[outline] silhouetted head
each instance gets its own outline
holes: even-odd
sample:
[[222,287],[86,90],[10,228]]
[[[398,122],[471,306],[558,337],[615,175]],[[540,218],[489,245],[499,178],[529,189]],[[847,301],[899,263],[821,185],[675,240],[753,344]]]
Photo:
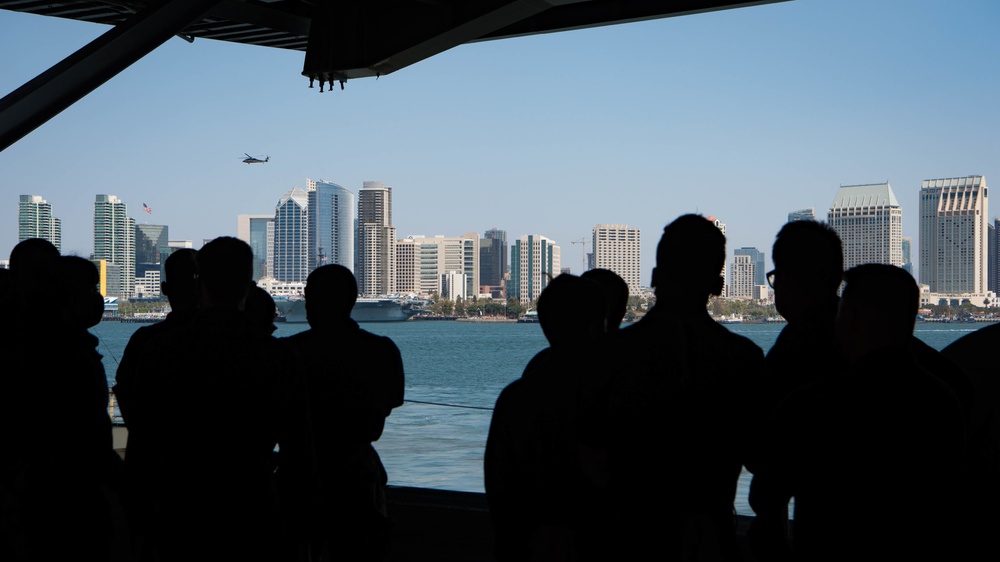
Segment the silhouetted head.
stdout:
[[852,361],[878,348],[895,345],[907,345],[912,336],[920,298],[919,288],[911,275],[899,267],[882,264],[865,264],[848,270],[844,275],[845,285],[842,295],[836,325],[838,342],[846,356]]
[[190,249],[180,249],[173,252],[164,263],[164,270],[165,278],[161,283],[161,292],[168,297],[172,311],[187,311],[194,310],[197,306],[199,298],[197,280],[198,276],[197,259],[197,251]]
[[274,300],[268,292],[258,286],[253,286],[248,293],[244,308],[247,318],[253,329],[263,335],[270,335],[277,329],[273,323],[276,316],[276,306]]
[[610,270],[604,269],[591,269],[580,275],[584,279],[589,280],[600,286],[604,293],[606,306],[606,326],[608,331],[618,330],[625,315],[628,303],[629,293],[629,288],[626,282],[617,274]]
[[247,293],[252,285],[253,257],[251,248],[248,244],[234,237],[219,237],[204,245],[197,255],[198,279],[205,307],[216,307],[242,309]]
[[539,296],[537,303],[538,319],[544,334],[553,350],[574,345],[578,346],[585,345],[604,333],[604,320],[606,312],[603,291],[596,283],[570,274],[561,274],[551,280]]
[[724,282],[721,274],[726,258],[725,237],[715,224],[702,215],[686,213],[665,227],[657,248],[657,263],[654,269],[652,283],[658,294],[669,294],[671,299],[678,299],[692,303],[704,303],[710,295],[720,295]]
[[836,302],[836,295],[843,277],[843,254],[841,241],[836,231],[827,224],[815,221],[794,221],[784,225],[777,235],[772,250],[772,258],[774,262],[773,281],[776,307],[779,313],[791,322],[799,321],[827,308],[831,302]]
[[349,269],[340,265],[333,264],[317,268],[308,276],[305,291],[307,319],[311,327],[317,327],[339,323],[348,320],[357,298],[358,290],[356,279]]
[[59,301],[60,314],[68,327],[85,330],[99,323],[102,317],[104,308],[103,296],[99,293],[98,286],[100,279],[97,267],[89,260],[75,256],[64,256],[59,258],[58,268],[59,274],[56,283],[56,291],[51,296]]
[[46,279],[56,274],[60,253],[50,241],[38,238],[31,238],[23,241],[14,246],[10,254],[9,264],[14,290],[21,292],[36,292],[36,288],[45,283]]

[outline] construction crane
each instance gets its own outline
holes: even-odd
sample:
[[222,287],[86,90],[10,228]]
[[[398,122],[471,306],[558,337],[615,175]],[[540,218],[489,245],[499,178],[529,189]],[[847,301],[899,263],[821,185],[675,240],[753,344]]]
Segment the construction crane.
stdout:
[[580,274],[586,271],[586,238],[580,238],[582,239],[570,241],[573,244],[581,244],[581,267]]

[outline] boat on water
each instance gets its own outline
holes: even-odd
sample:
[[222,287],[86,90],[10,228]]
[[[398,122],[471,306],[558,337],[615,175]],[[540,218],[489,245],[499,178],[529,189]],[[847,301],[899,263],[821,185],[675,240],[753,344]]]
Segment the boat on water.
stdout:
[[[358,323],[373,322],[398,322],[405,321],[422,311],[422,301],[417,301],[389,298],[358,298],[352,311],[351,318]],[[307,323],[305,303],[305,299],[275,299],[279,313],[286,323]]]

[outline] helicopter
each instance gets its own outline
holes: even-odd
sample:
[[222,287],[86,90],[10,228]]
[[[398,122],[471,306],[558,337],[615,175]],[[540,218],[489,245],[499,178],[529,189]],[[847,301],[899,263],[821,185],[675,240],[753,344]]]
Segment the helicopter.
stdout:
[[246,158],[240,157],[244,163],[248,164],[263,163],[267,163],[269,160],[269,156],[265,156],[264,160],[256,157],[253,157],[246,153],[244,153]]

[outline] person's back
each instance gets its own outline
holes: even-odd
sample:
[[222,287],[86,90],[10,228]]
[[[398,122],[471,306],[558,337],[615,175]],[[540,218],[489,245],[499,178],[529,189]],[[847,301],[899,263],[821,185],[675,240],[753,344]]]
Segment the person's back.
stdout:
[[[719,294],[723,285],[720,273],[725,257],[725,238],[711,222],[698,215],[684,215],[666,227],[658,249],[653,279],[657,292],[657,304],[640,322],[623,330],[612,353],[620,365],[610,382],[609,398],[611,489],[622,515],[617,533],[630,537],[627,547],[637,556],[651,549],[669,559],[737,559],[733,506],[737,483],[745,453],[744,430],[751,422],[752,406],[764,369],[763,351],[748,339],[732,333],[709,317],[706,307],[709,296]],[[657,454],[643,454],[652,445]]]
[[863,551],[878,559],[911,559],[920,555],[935,558],[953,549],[954,489],[962,448],[963,420],[957,400],[944,384],[920,367],[909,346],[919,292],[913,279],[900,268],[869,263],[849,271],[837,323],[838,340],[849,366],[844,373],[794,392],[776,411],[776,420],[785,430],[767,469],[775,481],[785,486],[787,497],[795,497],[795,557],[802,560],[842,560]]
[[601,300],[603,292],[597,284],[573,275],[563,274],[551,280],[538,299],[539,321],[550,346],[540,352],[530,361],[520,379],[514,381],[503,390],[498,398],[491,421],[484,462],[485,487],[496,537],[496,555],[499,560],[548,559],[574,555],[586,559],[585,555],[596,556],[590,530],[599,515],[600,498],[596,497],[594,478],[587,478],[599,464],[598,471],[603,471],[603,463],[595,461],[591,428],[581,423],[581,410],[588,407],[588,382],[601,355],[600,348],[607,311]]
[[349,270],[336,264],[317,268],[307,279],[306,304],[310,329],[285,339],[295,353],[309,393],[310,426],[316,454],[320,493],[316,524],[330,556],[344,556],[352,560],[381,559],[388,544],[389,524],[384,495],[387,475],[372,443],[379,439],[390,411],[403,404],[404,374],[400,352],[392,340],[363,330],[349,316],[357,294],[356,282]]
[[249,248],[235,239],[220,238],[205,246],[197,255],[204,306],[191,323],[148,342],[138,363],[143,375],[134,381],[132,417],[143,428],[152,469],[148,475],[155,484],[155,543],[161,559],[277,557],[281,532],[274,492],[274,448],[280,444],[279,469],[305,472],[305,404],[301,386],[295,376],[293,355],[282,344],[254,329],[239,309],[249,286],[251,266]]

